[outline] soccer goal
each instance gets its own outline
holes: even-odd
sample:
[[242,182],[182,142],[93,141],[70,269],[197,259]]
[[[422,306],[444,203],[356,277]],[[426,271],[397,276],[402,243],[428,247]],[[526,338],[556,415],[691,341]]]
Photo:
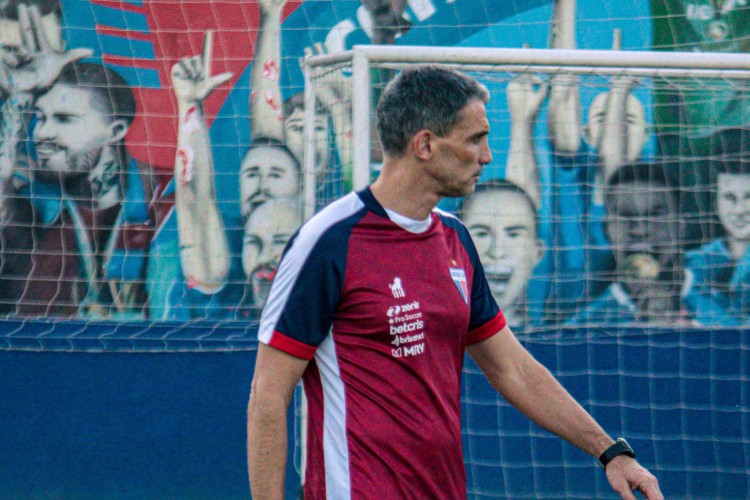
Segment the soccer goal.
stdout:
[[[472,234],[492,291],[521,340],[612,435],[628,437],[643,463],[656,474],[668,498],[746,498],[750,493],[750,401],[749,358],[750,274],[744,275],[743,199],[750,199],[750,98],[750,54],[372,46],[359,46],[348,52],[311,56],[305,62],[306,137],[305,198],[308,216],[347,189],[362,189],[378,175],[381,159],[374,127],[375,102],[391,78],[405,67],[422,62],[447,65],[473,76],[487,87],[491,96],[487,106],[493,162],[485,167],[474,195],[464,200],[444,200],[439,207],[460,217]],[[590,458],[528,422],[491,389],[468,357],[463,377],[464,452],[471,498],[611,498],[606,478]],[[313,132],[334,101],[341,116],[326,116],[337,140],[325,139]],[[336,159],[334,171],[321,170],[320,155]]]

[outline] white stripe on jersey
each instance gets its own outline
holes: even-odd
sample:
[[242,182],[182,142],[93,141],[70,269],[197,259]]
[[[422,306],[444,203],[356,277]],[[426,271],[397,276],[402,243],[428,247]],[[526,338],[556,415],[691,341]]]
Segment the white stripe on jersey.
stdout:
[[328,335],[318,348],[315,358],[320,375],[324,402],[323,415],[323,451],[325,471],[326,495],[328,500],[347,500],[351,498],[351,482],[349,464],[349,453],[346,426],[346,406],[344,384],[340,376],[335,344],[331,335]]
[[337,200],[326,207],[320,212],[304,223],[292,245],[287,251],[282,260],[273,282],[267,303],[262,312],[257,340],[268,345],[278,321],[287,304],[292,289],[296,281],[297,276],[312,250],[320,238],[330,227],[352,215],[365,206],[356,193],[350,193],[344,197]]

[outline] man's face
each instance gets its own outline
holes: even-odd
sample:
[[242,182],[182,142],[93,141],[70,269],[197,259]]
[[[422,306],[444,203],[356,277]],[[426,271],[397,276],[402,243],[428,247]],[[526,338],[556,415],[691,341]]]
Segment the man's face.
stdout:
[[722,173],[717,176],[717,209],[719,218],[722,225],[731,239],[745,241],[750,240],[750,174],[726,174]]
[[534,268],[542,257],[544,250],[543,244],[537,237],[535,213],[527,197],[517,191],[503,188],[491,191],[483,191],[472,196],[464,206],[463,221],[470,233],[475,244],[493,296],[502,308],[509,312],[524,296],[525,290]]
[[434,159],[428,167],[427,174],[438,184],[439,195],[443,197],[451,197],[468,196],[474,191],[474,187],[480,176],[484,165],[491,162],[492,157],[488,144],[489,123],[486,116],[485,106],[483,102],[477,99],[472,101],[464,107],[460,113],[460,120],[445,137],[434,136],[434,140],[431,145]]
[[[305,142],[304,131],[304,110],[298,107],[284,120],[285,136],[285,142],[287,146],[301,164],[303,163]],[[315,128],[316,172],[320,174],[329,167],[330,159],[330,155],[328,138],[329,134],[328,120],[326,114],[316,114],[315,123]]]
[[283,251],[289,240],[302,222],[299,205],[291,200],[280,199],[270,201],[258,206],[246,221],[242,257],[244,271],[251,284],[256,307],[264,306]]
[[607,212],[606,219],[606,230],[621,278],[624,274],[633,275],[636,279],[655,278],[666,268],[671,268],[680,252],[680,225],[678,209],[674,198],[663,185],[640,181],[617,185],[611,188],[605,199]]
[[255,147],[249,150],[244,159],[241,167],[240,180],[241,210],[244,217],[248,216],[255,206],[271,199],[285,197],[295,197],[299,196],[300,183],[299,168],[295,159],[284,149],[270,145]]
[[[643,106],[635,96],[629,93],[626,103],[626,132],[627,162],[634,162],[640,157],[647,138],[647,126]],[[589,109],[588,116],[588,125],[586,129],[586,139],[593,146],[600,147],[602,141],[607,141],[609,136],[604,135],[605,129],[604,123],[606,111],[608,93],[604,92],[596,96]]]
[[[122,137],[114,130],[115,122],[124,122],[120,120],[114,120],[104,112],[103,107],[93,96],[91,91],[67,85],[56,85],[36,100],[35,109],[37,121],[32,134],[38,159],[38,166],[35,175],[42,180],[52,181],[88,173],[97,164],[103,148]],[[123,123],[120,129],[124,131],[127,127]]]

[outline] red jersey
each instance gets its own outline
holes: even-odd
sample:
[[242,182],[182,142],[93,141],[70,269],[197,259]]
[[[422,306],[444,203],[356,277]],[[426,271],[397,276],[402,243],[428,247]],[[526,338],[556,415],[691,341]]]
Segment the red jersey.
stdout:
[[339,199],[303,225],[285,250],[260,326],[259,341],[311,362],[303,376],[307,407],[305,498],[415,498],[465,498],[466,482],[462,451],[460,412],[460,380],[466,346],[487,339],[505,326],[505,320],[488,288],[478,256],[467,230],[458,219],[438,210],[433,211],[428,229],[414,234],[393,222],[368,189]]

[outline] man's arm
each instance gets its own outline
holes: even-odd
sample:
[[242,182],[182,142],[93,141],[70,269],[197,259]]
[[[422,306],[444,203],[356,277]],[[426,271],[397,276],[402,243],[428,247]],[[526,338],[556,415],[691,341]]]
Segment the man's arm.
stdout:
[[[560,72],[552,74],[548,110],[548,126],[549,136],[555,152],[559,154],[574,155],[578,153],[581,145],[581,108],[579,96],[578,77],[568,73]],[[553,12],[551,40],[551,48],[558,49],[576,49],[575,22],[576,0],[555,0]]]
[[284,142],[283,113],[279,80],[281,59],[281,15],[287,0],[260,0],[258,3],[260,11],[260,23],[258,37],[256,43],[254,60],[250,76],[251,93],[250,98],[250,117],[251,141],[262,137]]
[[[316,83],[317,96],[322,106],[330,117],[333,127],[334,140],[339,157],[344,183],[344,191],[348,193],[352,188],[353,148],[352,131],[352,97],[351,78],[344,75],[341,68],[331,70]],[[314,48],[304,48],[305,57],[324,53],[324,48],[322,44],[315,44]]]
[[247,430],[247,452],[249,477],[252,497],[273,500],[283,500],[284,492],[287,441],[287,413],[294,390],[308,363],[306,360],[294,357],[282,351],[261,343],[258,351],[248,407]]
[[[505,399],[538,425],[559,436],[597,459],[614,441],[599,425],[570,395],[551,374],[548,370],[535,360],[517,340],[507,325],[498,334],[468,348],[468,352],[493,386]],[[631,492],[637,488],[650,500],[662,500],[662,496],[655,477],[631,458],[621,455],[612,460],[607,467],[606,474],[613,489],[625,499],[635,499]]]
[[535,76],[522,74],[508,83],[506,92],[511,119],[510,144],[506,165],[505,178],[524,189],[538,207],[540,203],[541,193],[538,164],[536,156],[534,140],[534,125],[540,108],[547,94],[548,86]]
[[[629,100],[636,99],[631,93],[637,81],[631,76],[624,73],[613,77],[610,81],[610,88],[607,94],[604,116],[601,133],[594,146],[601,163],[602,170],[601,181],[606,185],[609,179],[619,168],[627,163],[636,161],[640,156],[641,151],[637,151],[632,158],[628,156],[628,143],[629,127],[627,114]],[[621,48],[621,32],[616,28],[613,32],[613,50],[618,52]]]
[[230,264],[229,247],[216,197],[213,160],[208,130],[203,116],[202,103],[216,87],[230,79],[233,74],[227,73],[211,76],[212,32],[206,32],[202,56],[184,58],[172,67],[171,78],[178,105],[178,146],[175,159],[174,176],[176,184],[176,196],[175,205],[177,214],[181,264],[184,275],[190,284],[205,293],[213,293],[223,286]]

